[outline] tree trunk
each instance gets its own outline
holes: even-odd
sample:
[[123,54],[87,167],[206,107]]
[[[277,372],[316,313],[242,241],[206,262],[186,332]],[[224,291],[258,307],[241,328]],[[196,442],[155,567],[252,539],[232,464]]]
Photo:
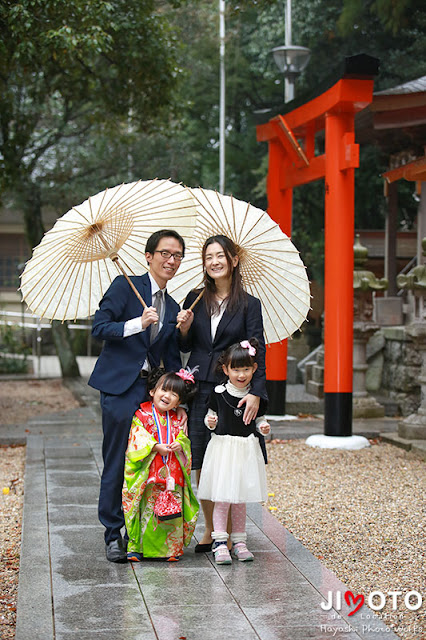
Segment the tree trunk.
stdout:
[[74,353],[72,347],[68,325],[66,322],[62,323],[59,321],[53,321],[52,326],[52,334],[56,350],[60,363],[63,378],[70,378],[79,377],[80,375],[78,364]]
[[[19,195],[24,217],[25,233],[30,247],[34,247],[39,244],[44,234],[44,228],[42,220],[41,203],[41,197],[40,190],[37,184],[29,182],[23,184]],[[79,368],[72,346],[69,329],[67,323],[63,324],[55,320],[52,324],[52,334],[63,377],[67,378],[80,376]]]

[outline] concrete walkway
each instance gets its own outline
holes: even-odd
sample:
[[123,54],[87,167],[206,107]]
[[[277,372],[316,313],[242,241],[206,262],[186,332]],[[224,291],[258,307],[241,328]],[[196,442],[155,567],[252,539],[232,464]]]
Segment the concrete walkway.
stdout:
[[[345,605],[343,594],[349,590],[305,548],[263,507],[256,505],[249,506],[247,528],[250,549],[255,553],[255,562],[246,564],[234,561],[232,566],[215,566],[211,554],[194,554],[194,545],[202,537],[203,523],[200,516],[195,536],[179,563],[168,563],[158,560],[148,560],[141,563],[118,565],[107,562],[104,551],[103,530],[97,519],[97,502],[101,468],[101,430],[97,398],[88,387],[81,386],[73,391],[83,397],[85,406],[67,413],[31,420],[27,425],[0,429],[0,442],[27,440],[24,510],[17,618],[16,640],[204,640],[251,639],[274,640],[339,639],[352,640],[363,638],[378,640],[398,638],[364,605],[353,615],[347,615],[355,608]],[[320,604],[328,601],[330,591],[334,599],[340,591],[343,602],[341,610],[325,610]],[[287,438],[290,430],[297,431],[296,425],[287,426]],[[317,423],[311,433],[319,432]]]

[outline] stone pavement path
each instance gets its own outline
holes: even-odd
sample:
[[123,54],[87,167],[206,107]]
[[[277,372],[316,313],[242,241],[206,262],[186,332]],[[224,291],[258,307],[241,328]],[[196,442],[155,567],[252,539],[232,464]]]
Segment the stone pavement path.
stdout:
[[354,616],[348,616],[352,609],[343,604],[342,610],[324,610],[320,605],[328,600],[329,592],[344,594],[347,588],[306,549],[262,505],[251,505],[248,510],[248,534],[250,549],[256,554],[254,563],[233,562],[232,566],[215,566],[211,554],[194,554],[194,546],[203,533],[202,517],[198,522],[195,536],[179,563],[148,560],[141,563],[120,565],[109,563],[105,557],[102,528],[97,520],[97,502],[101,467],[101,437],[99,415],[89,400],[88,405],[63,417],[60,425],[53,418],[28,423],[23,531],[17,617],[16,640],[180,640],[224,640],[242,638],[246,640],[327,640],[334,638],[349,640],[364,638],[379,640],[398,638],[364,605]]

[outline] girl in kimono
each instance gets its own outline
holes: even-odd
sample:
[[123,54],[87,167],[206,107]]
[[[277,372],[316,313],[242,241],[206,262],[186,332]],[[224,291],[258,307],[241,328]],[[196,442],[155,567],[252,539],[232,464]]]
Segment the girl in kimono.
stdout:
[[183,552],[183,548],[189,544],[195,528],[199,507],[197,500],[192,490],[190,478],[191,468],[190,440],[183,432],[175,411],[179,405],[188,401],[196,391],[193,372],[182,369],[176,373],[154,373],[158,380],[148,379],[148,385],[151,401],[142,403],[133,418],[126,453],[123,492],[123,509],[128,537],[127,560],[138,562],[143,558],[164,558],[170,561],[179,559]]
[[[211,439],[207,447],[201,471],[198,493],[199,499],[214,501],[212,537],[214,541],[212,548],[216,564],[232,564],[232,556],[242,562],[252,561],[254,556],[246,547],[246,503],[266,501],[267,497],[265,462],[258,437],[269,433],[270,427],[263,415],[266,409],[266,401],[260,400],[259,416],[246,425],[243,420],[243,408],[240,408],[241,399],[250,393],[251,381],[257,368],[256,358],[258,342],[255,338],[231,345],[219,359],[219,365],[227,377],[226,384],[216,386],[210,396],[205,424],[212,432]],[[227,526],[229,510],[232,516],[232,530],[231,534],[232,548],[231,555],[227,545],[228,537]]]

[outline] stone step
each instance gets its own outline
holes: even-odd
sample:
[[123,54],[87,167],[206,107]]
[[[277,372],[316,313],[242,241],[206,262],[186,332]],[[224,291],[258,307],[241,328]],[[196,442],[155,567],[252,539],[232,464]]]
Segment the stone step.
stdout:
[[389,443],[399,447],[407,451],[410,451],[424,460],[426,460],[426,440],[410,440],[402,437],[396,432],[390,432],[386,433],[381,433],[380,436],[383,442]]
[[323,384],[324,380],[324,369],[322,366],[318,365],[314,365],[312,368],[312,373],[311,378],[314,382],[318,383]]
[[324,395],[324,387],[322,383],[314,381],[315,380],[307,380],[306,385],[306,390],[308,394],[313,396],[317,398],[318,399],[322,399]]
[[306,414],[310,414],[314,415],[323,413],[324,409],[324,405],[323,400],[307,392],[303,384],[290,385],[292,384],[286,386],[286,413],[291,415]]

